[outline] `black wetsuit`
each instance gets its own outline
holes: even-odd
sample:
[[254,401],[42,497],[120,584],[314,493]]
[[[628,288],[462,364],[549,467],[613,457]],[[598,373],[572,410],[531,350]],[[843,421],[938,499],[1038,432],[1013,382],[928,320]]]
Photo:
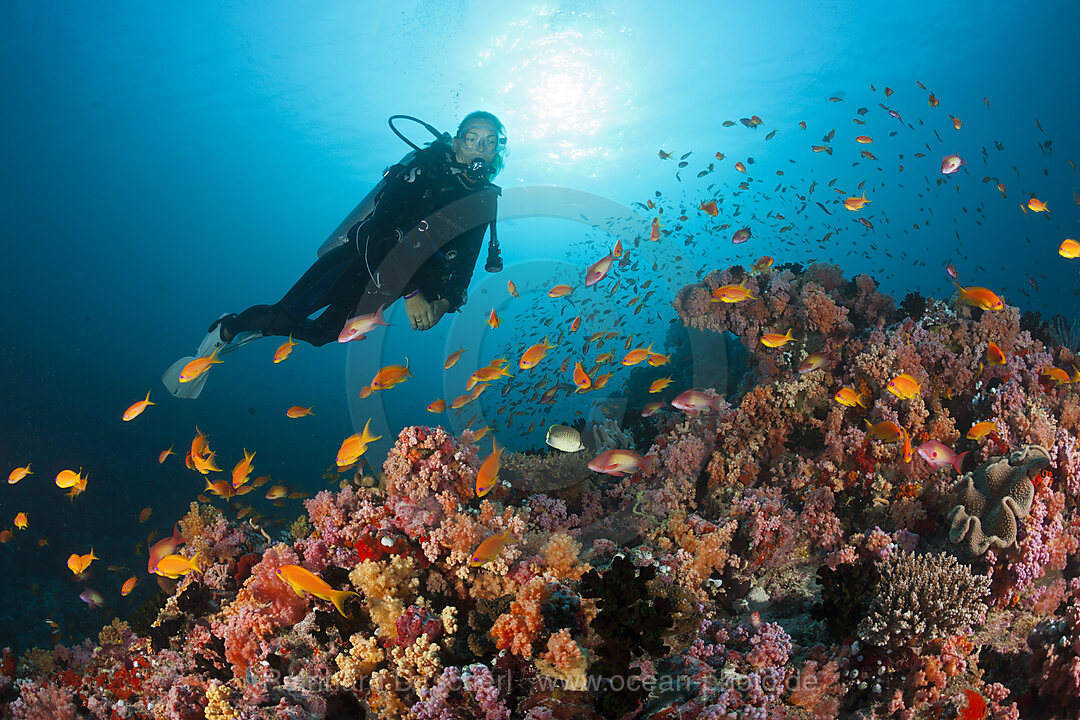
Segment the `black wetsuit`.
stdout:
[[[391,166],[385,173],[385,186],[378,195],[373,213],[347,230],[348,241],[324,253],[275,305],[255,305],[239,314],[221,319],[228,336],[249,331],[292,337],[317,346],[335,340],[349,318],[370,312],[418,289],[430,303],[443,298],[449,302],[448,312],[457,311],[466,301],[466,292],[489,225],[494,229],[499,188],[486,181],[471,182],[448,144],[437,142],[416,152],[408,164]],[[322,308],[326,309],[315,319],[308,317]]]

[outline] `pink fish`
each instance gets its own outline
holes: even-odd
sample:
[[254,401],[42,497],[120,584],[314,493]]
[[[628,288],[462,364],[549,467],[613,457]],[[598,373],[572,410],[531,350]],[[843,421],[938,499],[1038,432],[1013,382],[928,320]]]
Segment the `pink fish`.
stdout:
[[960,166],[967,164],[956,154],[945,156],[942,161],[941,172],[944,174],[951,174],[956,172]]
[[732,244],[739,244],[747,242],[751,236],[751,232],[749,227],[744,227],[735,232],[732,238]]
[[958,272],[955,267],[951,263],[946,266],[946,271],[949,277],[954,281],[958,281]]
[[348,320],[342,330],[338,337],[338,343],[344,343],[355,340],[361,340],[378,325],[388,326],[383,316],[383,305],[380,305],[376,312],[363,315],[357,316]]
[[675,408],[689,412],[696,412],[708,409],[719,411],[722,396],[711,397],[700,390],[692,389],[684,391],[670,402]]
[[612,449],[598,455],[588,465],[589,469],[593,471],[620,477],[642,471],[647,475],[651,474],[652,466],[656,456],[650,455],[644,457],[633,451],[625,449]]
[[606,277],[615,259],[614,254],[610,253],[594,263],[588,268],[585,281],[587,287],[594,285]]
[[152,574],[159,561],[166,556],[172,554],[179,545],[184,543],[185,539],[180,534],[178,526],[174,526],[174,534],[170,537],[161,539],[151,547],[149,553],[148,572]]
[[87,588],[79,595],[79,599],[86,603],[91,609],[97,609],[103,607],[104,603],[104,600],[100,593],[91,588]]
[[917,447],[917,454],[934,467],[941,468],[951,466],[955,468],[958,473],[962,473],[961,466],[967,451],[958,455],[951,449],[937,440],[930,440]]

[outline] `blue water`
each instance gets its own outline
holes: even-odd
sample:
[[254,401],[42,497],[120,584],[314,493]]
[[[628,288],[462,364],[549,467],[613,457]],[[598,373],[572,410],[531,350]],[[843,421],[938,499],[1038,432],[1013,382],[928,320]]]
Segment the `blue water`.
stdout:
[[[705,272],[769,254],[779,262],[835,261],[848,277],[869,271],[898,299],[911,290],[947,300],[946,262],[953,261],[966,283],[989,287],[1023,310],[1073,316],[1079,266],[1055,254],[1062,238],[1076,236],[1078,131],[1074,93],[1080,11],[1072,3],[723,3],[569,3],[559,6],[515,3],[47,2],[12,0],[0,5],[0,64],[5,112],[0,113],[0,235],[3,239],[0,471],[33,462],[34,476],[0,488],[0,527],[25,510],[31,526],[0,547],[6,601],[0,611],[0,646],[50,643],[46,616],[61,624],[64,640],[94,632],[108,612],[124,616],[156,590],[144,572],[134,594],[120,599],[119,584],[146,560],[132,551],[151,531],[166,532],[203,486],[175,457],[158,466],[157,453],[173,444],[183,453],[198,424],[230,467],[244,448],[257,451],[256,473],[315,493],[342,439],[372,416],[384,438],[369,454],[375,464],[402,425],[424,423],[490,425],[512,451],[541,446],[546,425],[599,414],[606,398],[618,404],[629,370],[619,370],[604,394],[540,407],[519,384],[505,398],[494,388],[459,414],[435,417],[423,409],[437,396],[451,401],[475,367],[505,353],[513,366],[524,347],[564,328],[578,312],[599,314],[544,362],[580,355],[581,335],[610,329],[637,339],[663,345],[673,292]],[[278,341],[262,339],[216,368],[200,400],[169,398],[158,378],[171,361],[193,351],[212,319],[278,298],[315,258],[315,249],[405,148],[385,126],[390,113],[411,113],[449,131],[473,109],[491,110],[507,124],[511,154],[498,181],[508,192],[546,185],[598,195],[633,212],[637,225],[613,234],[574,220],[565,208],[499,223],[506,270],[489,276],[479,262],[465,311],[424,334],[411,332],[399,307],[389,312],[393,324],[355,347],[302,345],[280,366],[269,363]],[[556,281],[580,284],[586,266],[608,252],[617,235],[641,265],[616,271],[600,286],[556,301],[545,294]],[[357,377],[408,356],[414,378],[359,404]],[[93,546],[99,557],[88,583],[107,598],[104,612],[86,609],[64,560]],[[872,232],[856,223],[827,182],[850,192],[864,179]],[[87,492],[71,503],[51,480],[60,469],[81,467],[90,477]],[[662,241],[633,247],[655,214],[636,205],[652,199],[664,208]],[[656,293],[640,316],[628,311],[629,287],[652,278]],[[131,424],[119,415],[149,389],[157,404]],[[948,178],[938,172],[943,154],[960,154],[969,165]],[[290,521],[303,511],[297,500],[280,510],[258,500],[259,509]],[[461,365],[444,378],[441,361],[461,344],[468,348]],[[1034,193],[1053,213],[1025,215],[1018,206]],[[751,242],[733,247],[729,234],[745,223],[755,230]],[[283,411],[291,405],[313,406],[314,417],[289,421]],[[699,202],[725,198],[716,220],[697,212]],[[834,127],[833,156],[810,151]],[[496,331],[484,324],[492,307],[505,321]],[[766,124],[752,131],[736,121],[753,114]],[[515,280],[523,299],[508,298],[506,280]],[[732,169],[752,156],[749,178]],[[147,524],[136,520],[145,505],[154,509]],[[879,101],[901,113],[903,123],[887,115]],[[855,145],[858,133],[874,137],[873,145]],[[617,277],[627,288],[607,295]]]

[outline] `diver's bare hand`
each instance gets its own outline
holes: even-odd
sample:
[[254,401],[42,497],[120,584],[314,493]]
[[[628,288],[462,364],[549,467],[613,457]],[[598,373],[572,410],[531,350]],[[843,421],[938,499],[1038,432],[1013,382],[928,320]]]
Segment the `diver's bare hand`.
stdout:
[[433,326],[435,321],[432,304],[428,302],[422,293],[418,291],[413,295],[405,298],[405,309],[411,325],[413,329],[420,330],[426,330]]

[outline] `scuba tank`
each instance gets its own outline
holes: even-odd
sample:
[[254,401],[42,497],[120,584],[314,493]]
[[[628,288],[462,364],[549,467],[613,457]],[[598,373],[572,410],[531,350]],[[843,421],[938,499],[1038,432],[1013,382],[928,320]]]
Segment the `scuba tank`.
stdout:
[[[348,234],[349,229],[358,222],[365,220],[373,214],[380,194],[385,187],[390,168],[387,168],[379,182],[375,185],[343,220],[318,249],[317,254],[320,258],[327,252],[349,241]],[[406,115],[394,115],[387,119],[391,130],[412,149],[403,156],[396,165],[405,166],[410,163],[420,148],[403,135],[394,125],[394,120],[401,119],[411,120],[421,125],[431,133],[435,140],[450,143],[452,139],[449,133],[441,132],[431,125],[415,117]],[[499,272],[502,268],[502,260],[494,222],[489,227],[488,255],[485,268],[489,272]],[[468,172],[487,175],[489,169],[484,163],[477,161],[470,165]]]

